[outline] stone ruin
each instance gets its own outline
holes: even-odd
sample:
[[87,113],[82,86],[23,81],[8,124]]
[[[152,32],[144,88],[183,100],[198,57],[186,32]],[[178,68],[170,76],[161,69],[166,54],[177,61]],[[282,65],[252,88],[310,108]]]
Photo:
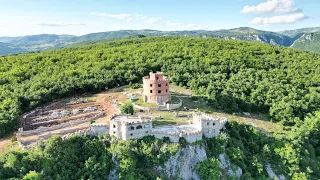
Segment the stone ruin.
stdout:
[[186,125],[164,126],[160,126],[153,128],[152,123],[153,118],[149,117],[136,116],[120,115],[115,115],[110,118],[110,125],[109,134],[123,140],[138,139],[149,135],[153,135],[157,138],[169,137],[172,142],[179,142],[180,137],[184,137],[187,141],[191,143],[202,139],[202,134],[209,138],[220,135],[220,131],[224,126],[227,121],[227,118],[218,117],[214,117],[207,114],[199,113],[193,113],[192,120]]

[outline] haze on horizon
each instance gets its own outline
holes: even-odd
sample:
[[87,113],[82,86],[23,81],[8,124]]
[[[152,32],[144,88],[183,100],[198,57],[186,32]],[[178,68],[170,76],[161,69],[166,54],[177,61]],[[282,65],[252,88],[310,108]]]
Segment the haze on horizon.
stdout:
[[146,29],[151,29],[168,31],[177,30],[212,30],[227,29],[241,27],[250,27],[263,30],[276,31],[309,27],[316,27],[320,26],[320,13],[317,9],[320,4],[317,0],[241,0],[219,1],[213,1],[205,0],[193,1],[189,0],[183,1],[155,0],[157,1],[138,0],[134,1],[126,0],[76,0],[70,1],[58,0],[54,1],[50,0],[41,1],[35,0],[0,0],[0,36],[19,36],[41,34],[60,34],[81,35],[90,33],[129,29],[135,30]]

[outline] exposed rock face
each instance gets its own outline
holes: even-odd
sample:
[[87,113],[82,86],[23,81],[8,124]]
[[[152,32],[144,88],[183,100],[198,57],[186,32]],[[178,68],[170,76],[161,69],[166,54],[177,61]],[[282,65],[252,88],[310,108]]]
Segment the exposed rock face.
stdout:
[[275,173],[271,167],[271,165],[270,164],[266,164],[266,170],[270,179],[283,180],[285,180],[286,179],[284,175],[279,175],[279,176],[275,174]]
[[237,177],[239,180],[242,174],[242,169],[238,167],[236,167],[238,168],[234,171],[229,160],[226,159],[226,154],[224,153],[222,154],[220,154],[219,157],[220,164],[220,168],[226,170],[228,175],[231,176],[235,176],[233,175],[237,176]]
[[119,163],[116,159],[115,156],[112,156],[112,160],[115,164],[115,168],[112,170],[108,176],[108,180],[117,180],[118,178],[119,167]]
[[191,179],[198,180],[200,179],[197,173],[194,169],[195,165],[200,161],[207,159],[207,155],[204,147],[202,147],[199,145],[190,145],[185,148],[179,149],[175,156],[171,157],[165,164],[165,168],[164,170],[166,174],[167,174],[169,179],[173,179],[174,178],[187,180]]

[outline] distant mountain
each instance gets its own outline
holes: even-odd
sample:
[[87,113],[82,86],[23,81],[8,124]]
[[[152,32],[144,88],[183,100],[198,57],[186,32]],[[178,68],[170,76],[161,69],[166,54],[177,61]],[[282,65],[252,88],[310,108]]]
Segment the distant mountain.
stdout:
[[300,35],[301,36],[302,34],[309,33],[320,32],[320,27],[308,27],[310,28],[305,28],[292,30],[280,31],[279,33],[292,37],[295,37]]
[[5,43],[0,42],[0,55],[11,54],[20,53],[26,51],[20,48],[12,47],[11,48],[11,44]]
[[208,31],[201,30],[189,31],[168,31],[146,30],[125,30],[105,32],[98,33],[94,33],[78,37],[71,38],[75,41],[78,42],[90,41],[103,40],[116,39],[128,37],[137,35],[150,36],[180,36],[197,37],[201,37],[205,38],[206,37],[219,38],[239,40],[253,41],[269,43],[271,44],[285,46],[291,46],[292,42],[291,38],[281,34],[272,32],[257,30],[252,28],[244,27],[233,29],[228,30]]
[[[182,36],[191,37],[214,38],[220,38],[228,40],[239,40],[259,42],[288,47],[291,47],[316,52],[320,52],[320,48],[317,47],[320,40],[319,38],[313,38],[312,42],[309,38],[305,38],[310,36],[315,37],[309,33],[315,34],[320,33],[320,27],[308,28],[276,32],[264,31],[246,27],[241,27],[239,28],[222,30],[212,31],[199,30],[191,31],[162,31],[146,29],[144,30],[124,30],[94,33],[81,36],[63,35],[45,34],[28,36],[14,37],[0,37],[0,42],[7,44],[1,46],[5,51],[0,51],[0,55],[10,54],[14,53],[34,51],[39,51],[74,45],[93,43],[103,41],[107,41],[124,38],[152,36]],[[306,46],[302,45],[304,44],[309,44]]]
[[316,52],[320,52],[320,31],[316,33],[305,33],[293,43],[291,47],[294,48],[299,49]]

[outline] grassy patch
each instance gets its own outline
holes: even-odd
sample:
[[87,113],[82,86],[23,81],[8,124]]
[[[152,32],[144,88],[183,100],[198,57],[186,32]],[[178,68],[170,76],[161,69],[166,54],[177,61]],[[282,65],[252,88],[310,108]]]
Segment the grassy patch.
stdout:
[[211,107],[205,100],[200,97],[196,96],[192,96],[194,97],[181,97],[181,99],[183,102],[182,106],[191,109],[197,109],[202,112],[208,113],[212,114],[211,113],[217,112],[217,110]]
[[[175,117],[173,112],[163,111],[152,112],[152,116],[161,116],[161,119],[156,119],[158,120],[153,121],[153,125],[155,126],[164,125],[172,125],[179,124],[188,123],[189,119],[185,117]],[[181,113],[185,114],[188,112],[178,111],[175,113],[183,114]]]
[[157,105],[153,103],[144,102],[142,98],[142,96],[137,96],[138,99],[135,103],[135,104],[140,106],[153,108],[157,107]]
[[180,99],[174,95],[171,95],[170,100],[168,103],[171,104],[176,104],[180,103]]
[[174,85],[171,84],[170,87],[170,91],[178,94],[189,95],[195,95],[195,94],[192,90],[184,88],[185,87],[182,87]]
[[153,127],[157,126],[170,125],[175,125],[178,123],[176,122],[164,119],[160,119],[162,120],[156,120],[151,123],[153,123]]
[[0,139],[0,155],[6,152],[11,151],[16,151],[20,149],[20,148],[17,141],[12,142],[13,136],[15,135],[11,135],[11,136],[6,137],[2,139]]

